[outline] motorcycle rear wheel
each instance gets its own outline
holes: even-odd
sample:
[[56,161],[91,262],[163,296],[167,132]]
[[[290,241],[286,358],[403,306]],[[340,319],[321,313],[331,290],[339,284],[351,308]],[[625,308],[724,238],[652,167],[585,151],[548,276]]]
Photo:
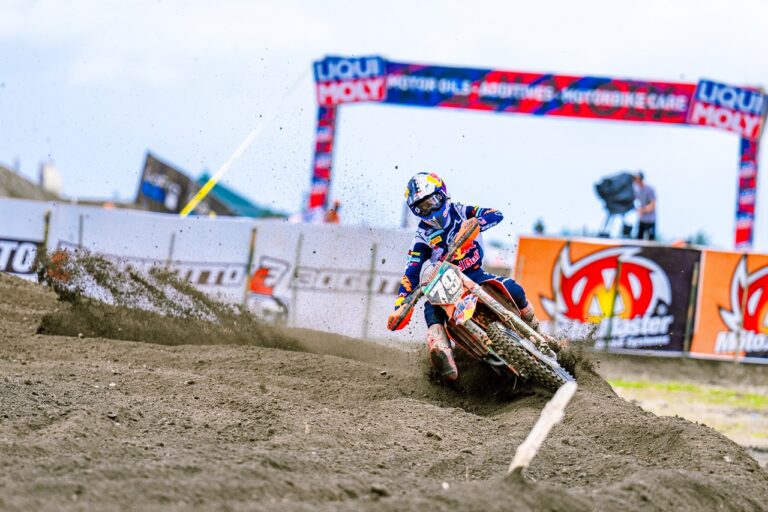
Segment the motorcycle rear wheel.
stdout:
[[550,391],[554,392],[567,382],[575,380],[565,369],[558,367],[557,371],[544,362],[538,359],[521,345],[519,335],[505,328],[497,322],[493,322],[486,331],[493,343],[493,350],[509,364],[518,370],[520,374],[531,380],[536,384]]

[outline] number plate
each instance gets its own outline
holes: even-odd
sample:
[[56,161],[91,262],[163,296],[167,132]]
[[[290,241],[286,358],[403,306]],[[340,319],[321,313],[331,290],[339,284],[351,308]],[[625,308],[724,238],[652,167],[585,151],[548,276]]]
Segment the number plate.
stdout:
[[439,270],[437,275],[427,286],[425,290],[426,296],[430,303],[437,305],[455,304],[461,298],[462,290],[462,281],[458,271],[452,266],[444,263]]

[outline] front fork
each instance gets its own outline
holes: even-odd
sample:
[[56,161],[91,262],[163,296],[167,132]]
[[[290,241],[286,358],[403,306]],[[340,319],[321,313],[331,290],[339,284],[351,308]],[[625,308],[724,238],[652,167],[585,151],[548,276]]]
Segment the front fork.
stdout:
[[543,336],[537,332],[514,313],[505,308],[500,302],[495,299],[479,285],[462,273],[460,274],[464,286],[495,313],[499,316],[504,324],[509,328],[515,330],[525,337],[534,339],[537,345],[544,347],[549,347]]
[[[492,347],[492,342],[487,334],[474,320],[470,319],[460,326],[456,326],[455,329],[464,329],[471,339],[467,340],[460,339],[461,346],[473,356],[477,359],[481,360],[488,364],[499,374],[509,376],[509,373],[505,374],[505,369],[511,371],[516,378],[521,376],[517,369],[496,354]],[[476,345],[479,342],[481,346]]]

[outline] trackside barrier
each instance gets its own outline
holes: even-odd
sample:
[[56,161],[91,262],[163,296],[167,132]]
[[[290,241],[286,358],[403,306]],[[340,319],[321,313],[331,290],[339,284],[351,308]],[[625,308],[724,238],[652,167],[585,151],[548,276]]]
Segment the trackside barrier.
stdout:
[[3,271],[31,279],[37,246],[43,243],[46,226],[45,219],[49,213],[47,250],[82,248],[115,258],[140,268],[162,265],[176,270],[179,276],[205,292],[232,303],[244,303],[258,314],[278,322],[356,337],[400,341],[420,340],[425,329],[422,315],[416,315],[406,333],[392,333],[385,328],[386,317],[392,309],[412,232],[344,226],[292,224],[281,221],[260,221],[244,218],[179,217],[170,215],[128,210],[108,210],[97,207],[6,199],[0,199],[0,261]]
[[705,251],[702,260],[702,274],[698,299],[698,313],[690,350],[691,357],[764,363],[768,362],[768,255],[713,251]]
[[[0,270],[33,280],[32,267],[38,246],[46,240],[48,250],[82,248],[120,259],[136,267],[167,266],[203,291],[233,303],[244,303],[258,314],[278,322],[351,336],[403,342],[421,340],[425,327],[422,314],[416,314],[406,332],[391,333],[385,329],[385,316],[391,311],[403,268],[404,254],[413,236],[411,232],[336,225],[311,225],[237,218],[180,218],[171,215],[15,199],[0,199]],[[603,240],[521,237],[517,254],[516,278],[526,289],[546,330],[575,339],[594,339],[597,348],[614,352],[719,359],[753,363],[768,363],[768,255],[666,247],[658,245]]]
[[5,272],[24,277],[31,277],[38,244],[42,244],[45,234],[45,214],[53,207],[54,203],[40,201],[0,198],[0,272]]
[[594,340],[595,350],[665,356],[686,356],[768,364],[768,255],[670,247],[641,242],[540,237],[521,237],[517,253],[516,278],[527,291],[546,332],[576,340]]

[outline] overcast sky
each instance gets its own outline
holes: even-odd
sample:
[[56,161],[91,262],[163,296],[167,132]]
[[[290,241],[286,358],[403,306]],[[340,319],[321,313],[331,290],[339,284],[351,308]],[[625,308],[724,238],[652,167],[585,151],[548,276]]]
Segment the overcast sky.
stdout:
[[[11,165],[18,159],[23,175],[36,176],[40,162],[52,158],[63,176],[64,191],[68,196],[133,198],[146,149],[196,176],[206,169],[216,170],[263,117],[277,115],[224,180],[260,203],[291,211],[299,209],[308,185],[316,109],[310,63],[326,54],[377,54],[396,61],[524,71],[694,82],[703,77],[743,85],[768,85],[767,1],[560,1],[436,2],[232,1],[65,1],[0,0],[0,162]],[[390,226],[399,224],[405,181],[415,172],[428,169],[444,176],[454,199],[502,209],[506,222],[493,231],[506,242],[527,231],[540,216],[549,230],[597,228],[604,216],[592,184],[602,176],[624,169],[643,169],[658,195],[659,230],[665,238],[684,237],[703,229],[718,247],[732,247],[738,152],[738,136],[712,129],[355,104],[341,109],[332,195],[343,201],[345,222]],[[756,247],[768,251],[768,176],[759,179]]]

